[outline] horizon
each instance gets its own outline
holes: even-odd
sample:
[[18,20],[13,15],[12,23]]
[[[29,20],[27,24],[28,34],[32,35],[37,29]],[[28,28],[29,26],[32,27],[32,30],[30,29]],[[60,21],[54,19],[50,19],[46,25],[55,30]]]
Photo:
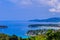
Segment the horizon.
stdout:
[[24,21],[35,20],[43,20],[52,18],[55,19],[55,18],[60,19],[60,17],[51,17],[49,18],[38,18],[40,19],[36,18],[38,19],[34,19],[22,20],[0,20],[1,21]]

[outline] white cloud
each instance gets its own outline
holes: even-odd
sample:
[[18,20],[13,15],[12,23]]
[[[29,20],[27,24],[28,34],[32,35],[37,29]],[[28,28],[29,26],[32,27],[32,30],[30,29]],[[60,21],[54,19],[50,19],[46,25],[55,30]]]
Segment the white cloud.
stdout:
[[39,3],[43,5],[51,7],[49,10],[51,12],[60,12],[60,1],[58,0],[39,0]]
[[[52,3],[50,3],[50,5],[48,4],[49,6],[51,6],[53,9],[51,9],[51,12],[53,12],[53,10],[56,10],[54,12],[60,12],[60,3],[59,0],[53,0]],[[52,5],[52,6],[51,6]]]
[[27,6],[32,5],[32,1],[30,0],[7,0],[18,5],[25,6]]
[[20,4],[25,6],[26,4],[26,6],[29,5],[27,6],[32,5],[32,1],[30,0],[21,0]]
[[50,8],[52,9],[49,9],[50,12],[60,12],[60,9]]
[[54,8],[48,10],[51,12],[55,12],[57,10]]
[[[41,6],[43,5],[51,8],[49,10],[50,12],[60,12],[60,1],[59,0],[9,0],[11,2],[15,3],[16,4],[21,6],[31,6],[31,5],[36,5],[37,6],[37,5],[41,5]],[[36,4],[38,4],[36,5]]]

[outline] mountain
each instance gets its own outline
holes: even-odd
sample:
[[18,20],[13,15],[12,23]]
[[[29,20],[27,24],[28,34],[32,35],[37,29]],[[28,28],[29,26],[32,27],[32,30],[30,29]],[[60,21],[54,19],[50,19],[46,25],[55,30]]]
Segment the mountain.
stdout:
[[28,20],[31,22],[60,22],[60,18],[58,17],[54,17],[54,18],[42,19],[40,21],[40,19]]

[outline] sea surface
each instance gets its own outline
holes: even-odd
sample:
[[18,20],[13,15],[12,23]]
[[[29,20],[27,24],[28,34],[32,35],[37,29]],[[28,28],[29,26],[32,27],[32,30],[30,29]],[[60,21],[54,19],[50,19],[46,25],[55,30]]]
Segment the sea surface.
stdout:
[[[9,35],[13,35],[14,34],[18,36],[23,38],[27,38],[29,36],[26,35],[27,31],[33,29],[31,30],[42,29],[60,29],[60,28],[56,27],[57,28],[53,27],[52,28],[50,27],[51,28],[47,27],[43,27],[33,28],[29,28],[28,25],[33,24],[42,24],[42,22],[35,22],[23,21],[0,21],[0,25],[4,25],[9,27],[8,28],[2,29],[0,27],[0,33],[4,33]],[[44,24],[46,24],[45,21]],[[48,23],[50,23],[49,21]]]

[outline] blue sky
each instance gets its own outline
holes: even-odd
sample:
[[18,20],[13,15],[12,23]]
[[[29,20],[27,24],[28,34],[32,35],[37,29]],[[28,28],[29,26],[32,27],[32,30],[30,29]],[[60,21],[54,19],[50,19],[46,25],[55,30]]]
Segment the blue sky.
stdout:
[[24,20],[37,19],[43,19],[53,17],[60,17],[60,4],[59,0],[0,0],[0,20]]

